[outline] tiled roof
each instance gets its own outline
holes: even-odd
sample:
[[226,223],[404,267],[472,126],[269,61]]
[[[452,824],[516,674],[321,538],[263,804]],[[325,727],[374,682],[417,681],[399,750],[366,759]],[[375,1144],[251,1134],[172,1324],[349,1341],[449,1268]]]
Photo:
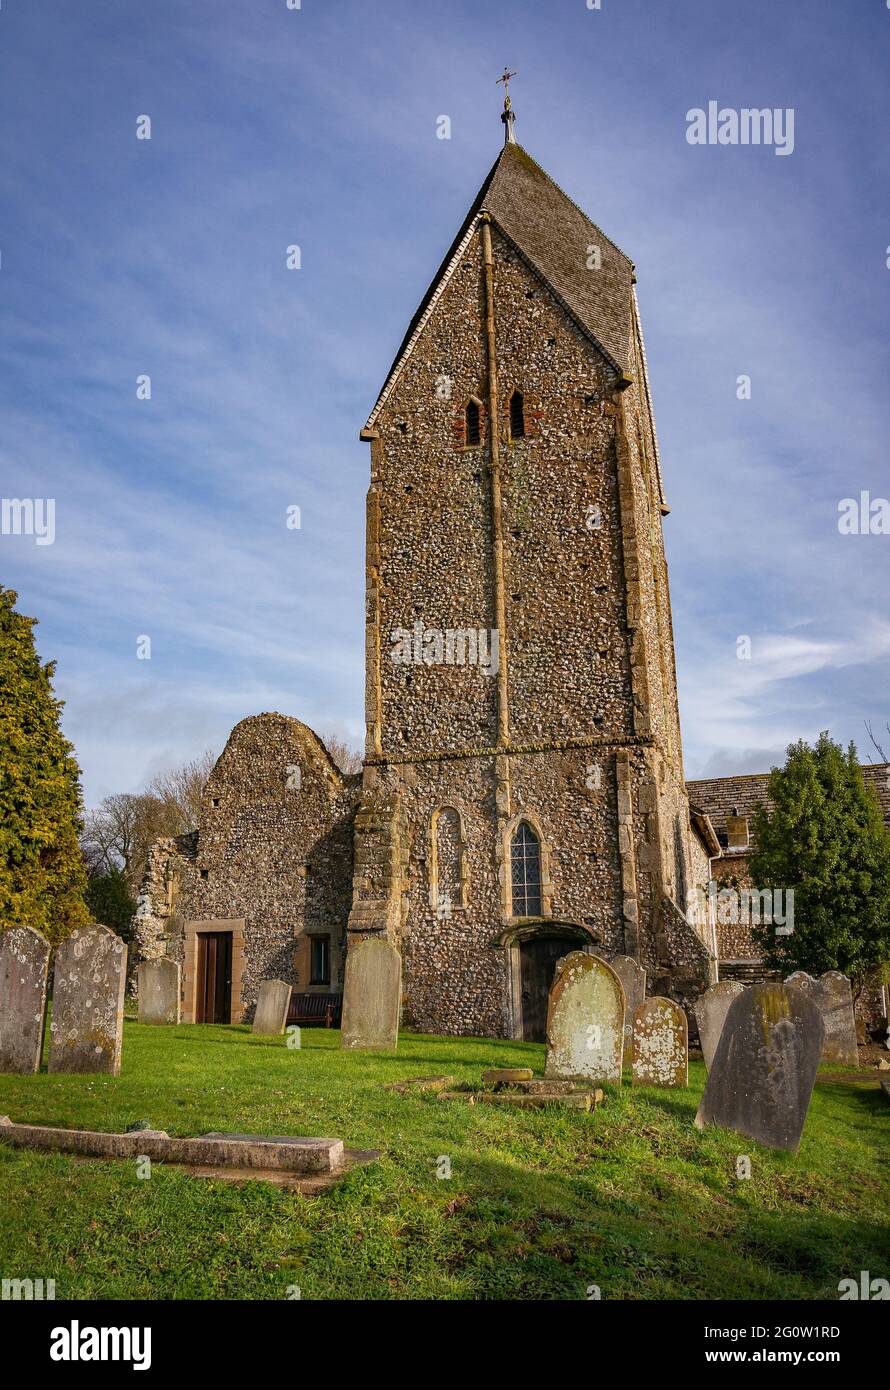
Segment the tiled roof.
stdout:
[[[594,339],[598,340],[617,367],[625,368],[629,365],[633,315],[633,266],[631,261],[576,205],[521,146],[508,143],[499,156],[480,204],[527,256]],[[598,270],[588,268],[589,247],[599,248],[601,265]]]
[[[603,350],[615,368],[626,371],[632,359],[634,310],[632,262],[576,205],[521,146],[511,142],[500,152],[410,323],[394,359],[367,427],[372,426],[394,375],[398,373],[442,281],[462,253],[462,246],[479,214],[486,211],[552,289],[578,323]],[[600,269],[588,269],[590,247],[599,248]]]
[[[742,776],[690,781],[686,784],[691,804],[709,816],[718,835],[725,834],[727,818],[736,807],[739,815],[750,817],[756,804],[767,801],[768,774],[751,774]],[[865,783],[877,792],[886,825],[890,826],[890,764],[867,764],[862,766]]]

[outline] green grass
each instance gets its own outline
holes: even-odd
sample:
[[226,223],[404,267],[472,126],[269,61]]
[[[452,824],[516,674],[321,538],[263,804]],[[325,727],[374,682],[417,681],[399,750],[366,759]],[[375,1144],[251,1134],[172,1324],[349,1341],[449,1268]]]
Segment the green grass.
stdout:
[[[139,1299],[282,1299],[295,1284],[308,1299],[584,1299],[594,1283],[606,1299],[836,1299],[838,1280],[867,1271],[890,1276],[890,1108],[872,1079],[866,1086],[827,1077],[817,1085],[798,1156],[773,1153],[725,1131],[696,1132],[692,1122],[705,1077],[702,1063],[692,1063],[688,1092],[608,1088],[606,1104],[591,1116],[563,1110],[513,1111],[386,1092],[381,1085],[404,1077],[449,1072],[459,1081],[478,1081],[483,1066],[544,1064],[543,1047],[511,1042],[402,1035],[397,1054],[343,1053],[335,1031],[303,1030],[303,1049],[289,1051],[283,1039],[254,1038],[246,1027],[152,1028],[126,1023],[121,1077],[0,1076],[0,1111],[19,1121],[119,1131],[138,1119],[183,1136],[213,1129],[342,1137],[347,1147],[381,1149],[381,1159],[314,1198],[285,1192],[264,1183],[214,1184],[155,1163],[151,1180],[138,1180],[134,1162],[85,1160],[0,1147],[0,1277],[55,1278],[56,1297]],[[753,1157],[752,1179],[735,1177],[739,1153]],[[437,1158],[451,1159],[451,1180],[436,1178]]]

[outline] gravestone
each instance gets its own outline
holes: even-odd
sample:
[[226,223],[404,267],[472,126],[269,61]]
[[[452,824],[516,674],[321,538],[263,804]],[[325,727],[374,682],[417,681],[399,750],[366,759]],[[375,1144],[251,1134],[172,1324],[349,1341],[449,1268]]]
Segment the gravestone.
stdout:
[[851,985],[848,977],[837,971],[826,972],[817,979],[802,971],[790,975],[784,983],[804,990],[820,1009],[825,1029],[821,1062],[857,1068],[859,1063]]
[[50,947],[46,939],[28,926],[10,928],[0,934],[0,1073],[35,1073],[39,1071],[43,1042],[47,994],[47,982]]
[[137,968],[138,1018],[139,1023],[154,1025],[177,1025],[180,1021],[180,964],[167,956],[156,959],[142,962]]
[[602,1081],[621,1082],[624,1031],[625,999],[621,980],[606,962],[585,952],[573,951],[558,963],[548,1002],[546,1077],[579,1077]]
[[261,981],[252,1029],[254,1034],[279,1035],[284,1032],[292,993],[292,986],[280,980],[275,979]]
[[694,1123],[700,1129],[711,1123],[736,1131],[770,1147],[797,1151],[818,1068],[824,1033],[821,1011],[803,990],[777,983],[753,985],[731,1003]]
[[685,1011],[668,998],[656,996],[645,999],[635,1010],[633,1021],[632,1081],[635,1086],[684,1087],[688,1086],[688,1025]]
[[106,926],[94,925],[74,930],[58,949],[55,960],[53,1004],[50,1032],[49,1072],[120,1074],[127,950],[125,942]]
[[711,1068],[713,1057],[718,1044],[729,1008],[735,998],[744,992],[745,986],[738,981],[722,981],[713,985],[696,1000],[694,1010],[704,1062],[707,1070]]
[[646,970],[633,958],[626,955],[616,955],[608,962],[621,981],[625,996],[625,1017],[623,1063],[626,1067],[632,1064],[633,1040],[633,1019],[635,1011],[645,998]]
[[397,1047],[401,994],[401,954],[384,938],[366,938],[349,944],[345,971],[342,1019],[341,1047],[352,1049],[387,1049]]

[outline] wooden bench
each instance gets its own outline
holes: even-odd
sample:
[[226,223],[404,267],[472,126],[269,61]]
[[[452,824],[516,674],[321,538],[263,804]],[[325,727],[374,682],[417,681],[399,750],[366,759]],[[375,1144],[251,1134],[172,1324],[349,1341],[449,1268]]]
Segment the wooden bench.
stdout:
[[329,1028],[339,1026],[342,1003],[342,994],[333,994],[293,993],[286,1022],[291,1025],[315,1025]]

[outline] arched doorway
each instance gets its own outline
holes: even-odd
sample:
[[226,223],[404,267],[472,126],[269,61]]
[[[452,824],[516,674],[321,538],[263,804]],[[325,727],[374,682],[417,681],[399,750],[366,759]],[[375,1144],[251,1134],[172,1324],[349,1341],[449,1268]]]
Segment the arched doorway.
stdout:
[[543,921],[509,929],[498,938],[497,944],[506,948],[508,955],[508,997],[509,1036],[525,1041],[546,1042],[546,1024],[549,993],[558,961],[571,952],[579,950],[594,951],[595,943],[590,930],[579,923]]

